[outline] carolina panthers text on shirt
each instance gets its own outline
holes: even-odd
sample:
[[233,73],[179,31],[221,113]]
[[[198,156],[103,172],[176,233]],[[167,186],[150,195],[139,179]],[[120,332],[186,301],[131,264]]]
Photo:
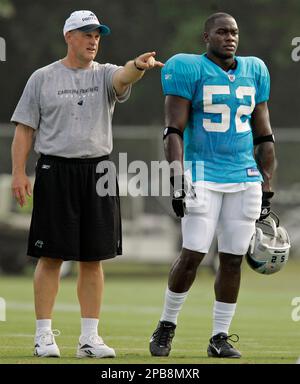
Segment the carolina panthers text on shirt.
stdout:
[[91,87],[84,89],[71,89],[59,90],[58,93],[59,97],[60,95],[71,94],[85,94],[89,93],[98,92],[99,91],[99,87],[97,86],[93,87]]

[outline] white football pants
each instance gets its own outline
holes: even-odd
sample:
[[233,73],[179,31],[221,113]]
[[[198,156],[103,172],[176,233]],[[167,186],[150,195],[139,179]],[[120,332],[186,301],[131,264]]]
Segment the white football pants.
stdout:
[[206,188],[203,183],[195,186],[196,198],[186,197],[186,213],[182,220],[182,225],[183,247],[189,250],[205,253],[209,251],[213,238],[216,232],[218,243],[218,248],[219,252],[228,253],[238,255],[243,255],[247,253],[251,238],[255,230],[255,221],[259,218],[261,209],[262,190],[260,182],[253,182],[249,183],[244,183],[246,189],[235,192],[223,192],[211,190]]

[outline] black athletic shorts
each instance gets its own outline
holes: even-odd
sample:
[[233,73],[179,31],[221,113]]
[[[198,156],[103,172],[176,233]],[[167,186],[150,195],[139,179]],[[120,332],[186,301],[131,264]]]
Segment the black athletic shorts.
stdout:
[[107,177],[108,172],[97,173],[96,168],[101,161],[108,160],[108,156],[89,159],[72,159],[45,155],[41,155],[36,167],[36,176],[33,194],[33,209],[28,244],[28,255],[35,257],[48,257],[66,260],[87,261],[97,261],[112,258],[122,253],[122,245],[121,222],[119,193],[115,171],[113,176],[116,188],[115,196],[99,196],[95,186],[101,177]]

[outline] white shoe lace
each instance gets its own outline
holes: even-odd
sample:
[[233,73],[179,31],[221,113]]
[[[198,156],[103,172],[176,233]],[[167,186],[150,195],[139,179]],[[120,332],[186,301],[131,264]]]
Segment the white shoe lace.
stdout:
[[43,345],[49,345],[54,344],[54,336],[58,336],[60,335],[60,331],[56,329],[52,330],[50,330],[45,332],[38,336],[40,344]]
[[98,335],[96,334],[94,335],[90,335],[88,339],[92,344],[99,345],[104,345],[103,339]]

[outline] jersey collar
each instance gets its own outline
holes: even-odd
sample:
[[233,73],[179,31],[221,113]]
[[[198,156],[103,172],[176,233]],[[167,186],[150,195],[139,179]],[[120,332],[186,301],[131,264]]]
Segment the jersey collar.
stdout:
[[223,73],[227,75],[227,76],[231,74],[235,74],[235,76],[240,69],[240,63],[237,56],[234,57],[234,61],[235,60],[232,66],[226,71],[220,67],[220,66],[210,59],[207,55],[207,53],[204,53],[203,55],[206,59],[207,60],[214,66],[218,68]]

